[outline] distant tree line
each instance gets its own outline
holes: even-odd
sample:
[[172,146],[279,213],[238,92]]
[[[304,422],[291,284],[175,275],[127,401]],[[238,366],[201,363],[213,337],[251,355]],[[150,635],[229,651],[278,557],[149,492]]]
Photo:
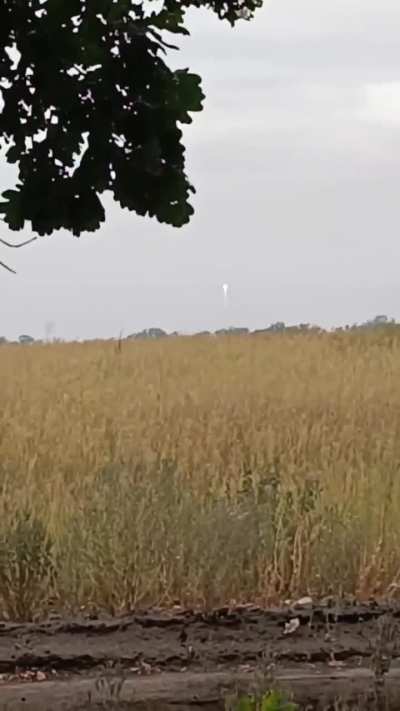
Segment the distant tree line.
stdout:
[[[308,323],[301,323],[297,325],[287,325],[281,321],[277,321],[262,329],[251,330],[245,327],[232,327],[220,329],[214,332],[207,330],[191,334],[191,337],[210,337],[239,336],[269,334],[283,334],[326,333],[326,330],[316,325],[312,325]],[[372,329],[383,327],[396,327],[400,326],[394,319],[384,315],[379,315],[360,324],[348,325],[334,329],[334,332],[339,332]],[[158,327],[153,327],[128,335],[125,340],[158,340],[158,339],[175,337],[183,335],[176,331],[170,333]],[[18,337],[17,341],[10,341],[5,337],[0,337],[0,345],[12,344],[29,345],[42,343],[42,340],[34,338],[28,334],[23,334]],[[60,342],[60,339],[53,339],[52,342]]]

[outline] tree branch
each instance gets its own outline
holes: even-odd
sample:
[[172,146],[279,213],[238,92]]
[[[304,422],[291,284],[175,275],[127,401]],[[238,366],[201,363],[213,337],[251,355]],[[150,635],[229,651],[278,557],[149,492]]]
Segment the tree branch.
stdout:
[[7,241],[2,238],[0,238],[0,243],[10,248],[19,248],[27,245],[37,240],[37,237],[33,237],[23,242],[15,244],[7,242]]
[[0,267],[2,267],[13,274],[17,274],[15,273],[17,272],[10,267],[4,263],[0,261]]
[[[0,238],[0,244],[2,244],[10,248],[20,248],[25,246],[37,240],[37,237],[33,237],[23,242],[17,243],[16,244],[7,242],[7,241],[2,238]],[[13,274],[16,274],[16,271],[3,262],[0,261],[0,266],[8,271]]]

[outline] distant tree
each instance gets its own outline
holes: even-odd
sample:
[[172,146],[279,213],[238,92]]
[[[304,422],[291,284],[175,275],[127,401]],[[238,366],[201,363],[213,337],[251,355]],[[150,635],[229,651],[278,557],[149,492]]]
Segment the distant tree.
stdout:
[[283,322],[277,321],[279,322],[274,323],[269,326],[268,331],[275,333],[279,333],[284,331],[286,327],[285,323]]
[[35,339],[29,335],[25,334],[21,334],[23,335],[20,335],[18,340],[20,344],[30,344],[34,343]]
[[355,326],[355,328],[365,328],[369,329],[384,326],[391,326],[396,325],[395,319],[391,319],[386,315],[378,315],[374,317],[374,318],[363,323],[359,326]]
[[145,329],[140,332],[131,334],[128,336],[128,340],[136,340],[140,339],[153,340],[166,337],[169,335],[162,329],[152,327],[154,328]]
[[249,329],[248,328],[240,327],[228,327],[230,328],[225,328],[217,330],[215,333],[218,336],[230,336],[245,335],[249,333]]
[[387,315],[377,315],[373,320],[371,323],[374,325],[378,326],[382,325],[386,325],[390,323],[393,323],[394,321],[393,319],[389,319]]
[[142,215],[179,227],[188,221],[193,212],[188,196],[195,191],[186,174],[181,125],[192,121],[190,113],[202,110],[203,96],[200,77],[186,69],[172,70],[165,61],[166,51],[177,48],[166,41],[166,34],[189,35],[184,16],[189,8],[208,8],[233,25],[240,19],[250,19],[263,0],[163,0],[160,4],[133,0],[2,0],[0,7],[0,84],[3,106],[0,116],[0,140],[7,145],[7,161],[18,166],[19,175],[17,187],[4,191],[0,210],[10,230],[21,230],[28,221],[36,234],[44,235],[63,228],[78,236],[84,231],[96,231],[106,218],[100,195],[109,190],[121,206]]

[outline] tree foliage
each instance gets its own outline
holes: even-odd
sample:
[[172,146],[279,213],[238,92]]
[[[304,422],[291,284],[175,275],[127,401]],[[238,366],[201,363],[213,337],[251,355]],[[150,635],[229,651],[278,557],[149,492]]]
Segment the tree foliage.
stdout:
[[180,125],[191,122],[191,112],[201,111],[203,98],[200,77],[184,69],[174,71],[167,65],[167,53],[174,34],[189,34],[185,24],[185,14],[189,7],[206,7],[233,25],[241,18],[250,19],[263,0],[165,0],[161,2],[126,0],[2,0],[0,7],[0,88],[2,96],[0,119],[0,140],[6,147],[7,160],[18,167],[18,184],[4,192],[0,208],[4,220],[12,230],[20,230],[29,221],[34,232],[43,236],[63,227],[76,235],[98,229],[106,217],[100,195],[109,190],[121,207],[175,226],[181,226],[189,220],[193,210],[188,199],[194,190],[185,172],[185,153]]

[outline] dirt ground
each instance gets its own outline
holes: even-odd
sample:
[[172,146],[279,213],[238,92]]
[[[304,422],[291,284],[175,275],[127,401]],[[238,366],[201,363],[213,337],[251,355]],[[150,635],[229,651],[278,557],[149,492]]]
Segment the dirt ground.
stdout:
[[369,693],[373,679],[374,655],[380,646],[382,655],[382,621],[387,619],[391,638],[389,646],[394,658],[385,684],[400,708],[400,646],[396,650],[397,626],[400,621],[400,605],[379,605],[372,601],[369,605],[307,605],[264,610],[254,605],[220,609],[207,614],[178,608],[171,611],[151,610],[119,618],[79,619],[52,619],[39,623],[0,623],[0,701],[8,711],[24,708],[39,709],[94,708],[98,702],[119,701],[117,708],[131,708],[150,701],[156,709],[200,707],[221,708],[221,699],[235,689],[241,691],[264,678],[274,678],[275,682],[294,693],[296,700],[314,704],[309,708],[320,708],[321,698],[326,704],[339,695]]

